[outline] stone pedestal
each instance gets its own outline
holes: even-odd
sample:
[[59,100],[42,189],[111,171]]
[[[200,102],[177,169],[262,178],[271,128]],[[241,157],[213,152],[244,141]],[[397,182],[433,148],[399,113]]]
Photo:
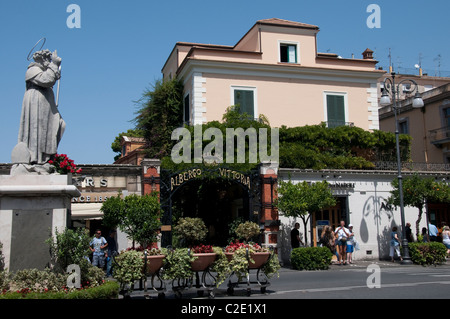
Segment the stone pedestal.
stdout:
[[71,199],[81,195],[78,190],[72,183],[71,175],[0,175],[0,241],[3,245],[3,253],[5,257],[5,267],[10,271],[33,268],[44,269],[50,261],[49,246],[44,242],[55,233],[55,228],[61,233],[67,226],[70,221]]

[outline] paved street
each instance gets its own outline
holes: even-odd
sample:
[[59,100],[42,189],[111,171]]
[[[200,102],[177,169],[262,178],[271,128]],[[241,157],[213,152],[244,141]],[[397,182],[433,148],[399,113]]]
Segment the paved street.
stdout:
[[[450,284],[450,262],[445,265],[424,267],[416,265],[403,265],[386,261],[356,261],[355,264],[343,266],[332,265],[329,270],[321,271],[299,271],[288,268],[281,268],[279,278],[272,278],[265,294],[261,293],[260,288],[257,284],[252,285],[251,295],[247,296],[246,285],[236,287],[232,296],[227,293],[227,286],[224,282],[215,292],[215,300],[230,299],[248,300],[303,299],[434,299],[449,298]],[[203,297],[198,297],[196,289],[186,289],[181,292],[181,298],[190,300],[197,299],[204,300],[209,298],[206,292]],[[131,299],[144,299],[144,291],[134,291]],[[169,285],[165,299],[177,299]],[[149,289],[147,299],[156,299],[158,295]],[[251,277],[252,282],[255,277]]]

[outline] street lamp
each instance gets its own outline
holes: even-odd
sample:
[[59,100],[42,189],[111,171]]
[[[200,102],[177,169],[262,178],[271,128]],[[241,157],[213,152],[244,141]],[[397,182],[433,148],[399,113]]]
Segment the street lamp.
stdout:
[[383,83],[384,87],[380,101],[380,106],[386,106],[391,104],[389,93],[392,95],[392,105],[394,113],[396,129],[395,128],[396,148],[397,158],[398,178],[399,194],[402,230],[402,245],[403,249],[402,264],[412,264],[411,258],[409,252],[408,241],[406,237],[406,232],[404,211],[403,190],[402,183],[401,162],[399,140],[399,124],[397,116],[397,103],[400,84],[407,82],[414,84],[415,95],[412,104],[413,108],[420,108],[424,106],[424,103],[418,91],[418,85],[413,79],[405,79],[396,84],[395,81],[395,73],[391,72],[391,78],[386,78]]

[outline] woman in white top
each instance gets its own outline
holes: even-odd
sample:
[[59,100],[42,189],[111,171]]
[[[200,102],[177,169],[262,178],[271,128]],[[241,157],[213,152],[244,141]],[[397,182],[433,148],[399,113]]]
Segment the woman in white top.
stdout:
[[450,255],[450,230],[449,226],[444,226],[442,234],[443,241],[442,241],[445,246],[446,246],[447,250],[447,255]]
[[346,248],[347,244],[346,242],[349,237],[350,237],[350,233],[348,229],[344,227],[345,225],[345,221],[340,221],[340,226],[336,228],[335,233],[337,237],[337,245],[339,249],[339,258],[338,263],[346,265]]

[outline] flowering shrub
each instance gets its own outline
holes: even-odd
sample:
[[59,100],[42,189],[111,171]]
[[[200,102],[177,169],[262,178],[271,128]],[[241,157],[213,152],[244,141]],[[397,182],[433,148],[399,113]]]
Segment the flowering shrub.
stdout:
[[55,154],[52,158],[52,159],[48,161],[48,163],[54,166],[57,173],[64,174],[73,173],[77,173],[77,174],[81,173],[82,170],[77,168],[73,160],[69,159],[66,154]]
[[241,248],[245,249],[246,248],[247,248],[253,252],[266,252],[270,251],[266,248],[261,247],[259,244],[255,243],[241,243],[237,241],[231,243],[225,248],[225,252],[230,253],[232,253]]
[[142,252],[146,251],[148,256],[163,255],[167,254],[167,252],[164,252],[164,249],[159,249],[148,245],[144,248],[143,246],[134,247],[130,247],[125,250],[128,251],[133,250],[135,251]]
[[205,245],[201,244],[202,245],[199,245],[191,247],[191,251],[194,253],[214,253],[213,247],[209,245]]

